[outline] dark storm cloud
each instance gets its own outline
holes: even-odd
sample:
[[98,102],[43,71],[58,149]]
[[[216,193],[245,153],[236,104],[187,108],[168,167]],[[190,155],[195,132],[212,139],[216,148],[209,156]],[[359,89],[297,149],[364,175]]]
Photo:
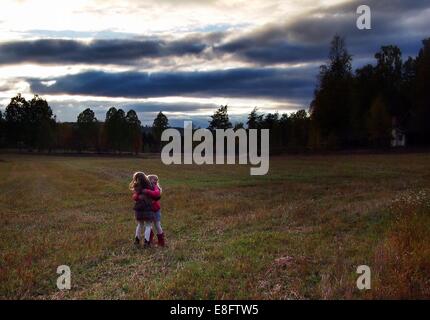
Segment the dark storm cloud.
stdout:
[[105,63],[118,64],[131,64],[143,58],[155,58],[171,56],[181,56],[190,54],[194,55],[200,53],[206,48],[206,44],[202,40],[202,38],[189,37],[177,41],[157,40],[145,39],[147,40],[137,40],[115,39],[95,40],[88,43],[75,40],[53,39],[45,39],[30,41],[21,41],[5,42],[0,44],[0,64],[14,64],[26,62],[45,64],[74,63],[91,64]]
[[[175,40],[146,38],[136,39],[121,39],[119,34],[117,39],[110,39],[116,33],[93,35],[97,40],[88,43],[76,40],[46,39],[31,41],[17,41],[0,43],[0,65],[27,62],[46,64],[97,64],[106,63],[122,65],[139,65],[142,59],[151,59],[192,55],[198,56],[209,61],[216,58],[225,59],[227,54],[236,60],[245,60],[252,63],[263,65],[281,63],[293,63],[320,62],[326,59],[329,41],[336,33],[346,37],[348,47],[355,58],[370,57],[384,44],[398,44],[406,55],[415,55],[421,44],[420,40],[430,36],[430,2],[426,0],[369,0],[365,3],[372,9],[372,30],[361,31],[356,28],[356,9],[363,2],[353,1],[333,6],[316,9],[288,22],[277,22],[240,34],[236,31],[212,32],[197,32],[190,36]],[[98,39],[108,35],[109,39]],[[66,35],[72,31],[64,31]]]
[[421,44],[420,40],[429,36],[430,18],[430,11],[425,11],[430,9],[430,2],[422,0],[405,1],[395,0],[371,0],[367,1],[372,11],[372,30],[358,30],[356,26],[356,8],[363,3],[354,1],[320,10],[315,11],[292,22],[271,24],[215,46],[215,52],[220,54],[227,53],[245,60],[263,64],[280,63],[294,63],[324,60],[327,56],[329,40],[336,34],[345,36],[351,53],[358,57],[371,56],[379,49],[381,45],[392,44],[399,45],[405,55],[415,55]]
[[[163,72],[155,73],[129,72],[111,73],[96,71],[85,72],[73,75],[68,75],[51,79],[27,79],[31,86],[31,91],[43,94],[59,94],[82,95],[137,98],[179,96],[211,97],[216,96],[285,98],[301,100],[309,96],[312,92],[315,80],[315,68],[308,67],[304,68],[274,69],[264,68],[257,69],[249,68],[199,72]],[[50,86],[43,84],[48,80],[55,80],[56,82]]]

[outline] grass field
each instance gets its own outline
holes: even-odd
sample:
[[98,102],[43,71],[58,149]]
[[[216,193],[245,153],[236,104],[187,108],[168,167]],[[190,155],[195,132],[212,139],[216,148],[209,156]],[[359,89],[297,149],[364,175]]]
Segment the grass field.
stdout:
[[[164,166],[159,159],[54,157],[0,154],[0,298],[84,299],[170,299],[177,298],[258,299],[430,298],[430,154],[311,156],[271,157],[269,174],[261,177],[250,176],[248,166]],[[162,201],[163,223],[167,238],[168,248],[137,249],[132,245],[135,225],[130,194],[127,188],[131,175],[137,170],[158,174],[164,191]],[[60,292],[56,287],[57,265],[70,265],[72,272],[72,290]],[[356,288],[356,267],[365,264],[372,269],[372,290],[360,291]]]

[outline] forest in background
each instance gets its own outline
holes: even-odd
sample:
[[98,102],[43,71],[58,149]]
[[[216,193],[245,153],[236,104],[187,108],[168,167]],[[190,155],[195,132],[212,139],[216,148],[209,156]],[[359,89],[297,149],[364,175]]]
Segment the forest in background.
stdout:
[[[393,129],[404,134],[409,146],[428,146],[430,142],[430,89],[430,38],[423,40],[423,45],[416,57],[409,57],[404,61],[400,48],[394,45],[383,46],[375,55],[376,64],[369,64],[352,71],[352,56],[348,51],[343,37],[335,36],[330,45],[328,62],[320,67],[313,99],[307,112],[305,109],[289,114],[269,113],[259,113],[257,107],[250,113],[246,123],[230,123],[227,106],[222,106],[212,114],[208,127],[210,130],[231,128],[270,129],[270,148],[272,153],[295,152],[365,148],[384,148],[390,145]],[[108,110],[104,122],[98,121],[93,110],[87,108],[77,116],[77,121],[72,123],[61,123],[57,121],[47,101],[37,95],[29,101],[20,94],[12,98],[4,112],[0,112],[0,147],[32,151],[117,152],[139,153],[144,152],[159,152],[162,146],[160,142],[161,134],[170,125],[167,116],[160,111],[150,128],[142,126],[137,114],[134,110],[126,111],[112,107]]]

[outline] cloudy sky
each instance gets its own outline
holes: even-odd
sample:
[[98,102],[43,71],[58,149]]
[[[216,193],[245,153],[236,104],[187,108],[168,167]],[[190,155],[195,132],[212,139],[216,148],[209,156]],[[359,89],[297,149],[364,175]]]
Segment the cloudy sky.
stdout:
[[[220,104],[229,104],[232,121],[239,121],[256,105],[263,112],[288,112],[308,107],[315,85],[319,66],[326,60],[330,40],[336,33],[346,37],[348,47],[354,58],[354,68],[373,61],[373,55],[381,45],[396,44],[402,49],[404,57],[416,55],[423,39],[430,36],[430,1],[426,0],[233,0],[76,0],[72,1],[44,0],[0,0],[0,105],[3,109],[18,91],[30,98],[32,94],[38,94],[47,99],[60,121],[74,121],[78,113],[87,107],[91,107],[102,121],[108,107],[113,106],[136,110],[144,124],[152,123],[154,115],[161,110],[167,114],[172,124],[177,125],[184,120],[192,119],[197,125],[206,126],[208,117]],[[372,9],[372,30],[359,31],[356,27],[356,8],[365,3]]]

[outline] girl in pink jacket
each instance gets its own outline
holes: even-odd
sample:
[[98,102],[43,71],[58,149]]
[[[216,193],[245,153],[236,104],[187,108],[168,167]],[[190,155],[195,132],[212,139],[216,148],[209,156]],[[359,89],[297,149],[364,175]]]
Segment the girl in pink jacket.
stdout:
[[152,199],[152,210],[154,213],[154,221],[157,233],[158,243],[159,246],[165,246],[165,238],[163,230],[161,226],[161,208],[160,201],[162,189],[159,183],[158,175],[149,175],[147,176],[153,187],[153,190],[147,189],[144,190],[143,193]]

